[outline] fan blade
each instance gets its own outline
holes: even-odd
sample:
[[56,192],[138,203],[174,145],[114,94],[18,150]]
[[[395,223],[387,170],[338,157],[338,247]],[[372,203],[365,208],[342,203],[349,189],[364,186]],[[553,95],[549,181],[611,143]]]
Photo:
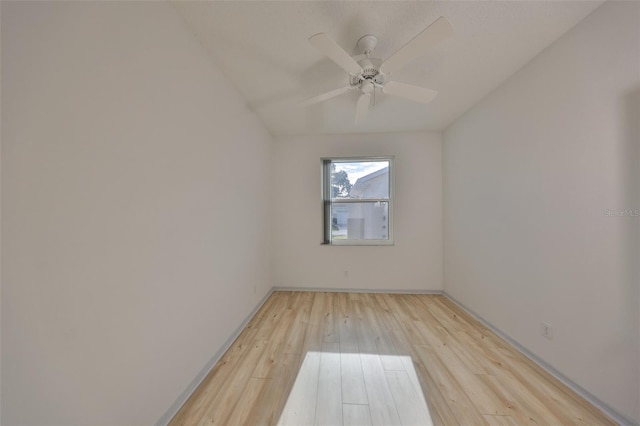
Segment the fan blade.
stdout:
[[414,38],[397,51],[381,65],[380,72],[386,74],[391,73],[400,69],[416,58],[426,53],[428,49],[449,37],[453,34],[453,28],[449,22],[445,17],[440,17]]
[[333,40],[324,33],[319,33],[309,38],[309,42],[321,52],[328,57],[339,66],[351,74],[357,75],[363,72],[362,67],[346,52]]
[[382,89],[383,93],[404,98],[421,103],[428,103],[435,98],[438,92],[434,90],[412,85],[392,81],[385,83]]
[[305,107],[327,100],[345,93],[352,88],[348,86],[342,88],[336,89],[319,95],[308,99],[300,103],[301,106]]
[[370,102],[370,93],[365,93],[360,96],[357,103],[355,119],[355,124],[361,123],[365,118],[367,114]]

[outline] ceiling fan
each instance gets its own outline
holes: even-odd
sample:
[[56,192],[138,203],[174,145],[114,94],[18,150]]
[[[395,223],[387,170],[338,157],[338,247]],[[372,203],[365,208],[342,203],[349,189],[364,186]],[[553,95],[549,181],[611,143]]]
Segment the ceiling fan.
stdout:
[[428,103],[436,97],[437,91],[426,88],[388,80],[389,76],[423,54],[428,49],[449,37],[453,34],[453,29],[446,17],[440,17],[382,63],[380,59],[369,57],[377,44],[377,37],[371,34],[361,37],[357,43],[357,48],[363,52],[364,58],[357,61],[344,50],[324,32],[314,35],[309,38],[310,43],[349,74],[349,85],[313,97],[302,102],[302,106],[307,106],[333,98],[352,90],[357,90],[361,93],[356,105],[355,124],[363,121],[368,112],[371,96],[375,89],[379,88],[386,94],[403,98],[422,103]]

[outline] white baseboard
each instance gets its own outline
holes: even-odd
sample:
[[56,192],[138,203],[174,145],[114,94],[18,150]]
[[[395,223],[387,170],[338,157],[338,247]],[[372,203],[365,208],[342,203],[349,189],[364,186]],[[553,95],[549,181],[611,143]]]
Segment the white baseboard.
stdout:
[[443,295],[443,290],[431,290],[409,289],[364,289],[346,288],[308,287],[273,287],[272,291],[291,291],[314,292],[328,292],[351,293],[371,293],[394,294],[428,294]]
[[197,388],[216,364],[230,347],[244,329],[245,327],[263,305],[273,292],[273,287],[266,295],[252,310],[221,347],[207,363],[182,393],[163,415],[159,419],[154,426],[166,426]]
[[622,426],[637,426],[639,425],[622,415],[605,403],[561,373],[545,361],[530,351],[511,337],[507,335],[470,309],[445,292],[442,294],[467,313],[532,361],[590,403],[612,419],[615,422]]

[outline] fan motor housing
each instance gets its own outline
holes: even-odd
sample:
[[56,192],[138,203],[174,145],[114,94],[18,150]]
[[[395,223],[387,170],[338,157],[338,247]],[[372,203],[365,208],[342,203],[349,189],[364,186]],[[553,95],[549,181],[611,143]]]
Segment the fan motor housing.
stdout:
[[351,77],[350,82],[351,86],[359,86],[363,81],[368,80],[372,82],[372,83],[381,84],[384,82],[384,77],[379,71],[382,62],[380,59],[372,58],[364,58],[357,62],[362,67],[363,71],[360,75]]

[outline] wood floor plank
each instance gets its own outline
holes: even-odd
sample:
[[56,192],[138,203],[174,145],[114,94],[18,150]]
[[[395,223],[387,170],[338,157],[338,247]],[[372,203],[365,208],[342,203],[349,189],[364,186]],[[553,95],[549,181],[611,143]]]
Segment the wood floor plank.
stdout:
[[225,390],[224,385],[229,377],[235,371],[236,367],[241,361],[251,347],[252,338],[257,333],[258,327],[253,327],[242,334],[232,345],[222,358],[212,369],[196,390],[178,412],[172,420],[172,425],[190,425],[199,421],[212,403],[220,391]]
[[302,363],[295,382],[290,392],[278,424],[284,426],[290,426],[313,425],[315,419],[321,352],[309,352],[304,355]]
[[[452,339],[448,340],[447,343],[453,352],[468,365],[474,374],[491,374],[502,367],[499,362],[494,362],[492,358],[487,357],[484,350],[483,344],[479,344],[466,333],[462,331],[454,334]],[[488,342],[482,342],[485,344]]]
[[486,424],[486,422],[473,403],[465,393],[463,388],[451,374],[446,367],[441,361],[436,352],[432,347],[425,345],[423,346],[416,346],[416,348],[424,366],[425,366],[437,384],[442,393],[452,408],[452,411],[459,424],[482,425]]
[[338,426],[342,425],[343,419],[342,407],[343,403],[341,388],[341,356],[338,343],[324,343],[320,357],[319,376],[316,406],[315,425],[328,426]]
[[488,331],[475,320],[464,313],[457,310],[453,311],[446,305],[441,303],[441,297],[433,297],[427,304],[423,299],[423,303],[430,314],[448,333],[446,341],[452,350],[462,359],[467,363],[475,374],[490,374],[498,364],[493,364],[485,357],[479,356],[482,352],[475,351],[472,344],[476,342],[468,332],[481,336],[478,341],[481,345],[486,344],[496,344],[495,336],[485,333],[477,333],[478,329],[484,332]]
[[246,386],[242,398],[240,398],[226,424],[231,425],[252,425],[252,414],[255,406],[264,403],[266,396],[264,391],[273,379],[253,378],[252,376]]
[[320,292],[315,294],[310,314],[309,323],[319,325],[324,323],[324,317],[330,313],[329,294],[324,292]]
[[231,416],[236,405],[243,395],[246,386],[250,379],[253,368],[269,343],[264,340],[255,340],[249,349],[245,357],[237,364],[225,383],[225,391],[218,393],[198,423],[200,425],[227,425],[229,416]]
[[362,299],[353,303],[354,309],[354,314],[353,316],[355,324],[355,336],[358,349],[360,353],[366,353],[377,354],[377,343],[380,333],[375,322],[372,318],[372,315],[367,312],[371,309],[363,303]]
[[282,329],[278,327],[283,318],[291,314],[291,310],[285,308],[289,297],[277,295],[276,300],[260,321],[259,329],[254,339],[262,340],[266,340],[270,339],[273,333],[282,332]]
[[302,355],[312,351],[319,352],[322,350],[323,340],[323,332],[324,326],[315,324],[308,324],[306,328],[302,346],[300,353]]
[[297,354],[282,354],[276,361],[276,366],[273,374],[273,378],[266,383],[262,393],[256,400],[256,404],[246,420],[246,425],[276,425],[279,419],[287,400],[296,378],[299,367],[301,363],[301,357]]
[[421,335],[415,325],[415,321],[419,319],[414,316],[402,297],[398,295],[389,295],[386,301],[398,323],[399,323],[404,334],[406,334],[408,340],[414,344],[419,344],[423,345],[429,343],[422,334]]
[[421,385],[429,408],[430,415],[433,421],[434,425],[443,426],[458,425],[459,423],[453,411],[454,406],[445,398],[436,381],[432,378],[427,369],[421,361],[413,361],[414,368],[417,373]]
[[446,298],[435,295],[416,295],[349,293],[322,293],[287,291],[273,293],[248,323],[244,330],[171,421],[170,425],[227,424],[267,425],[284,424],[397,424],[418,423],[421,415],[425,420],[421,424],[447,425],[466,424],[525,425],[569,424],[610,425],[615,424],[595,408]]
[[[434,401],[430,401],[430,398],[425,397],[425,392],[416,368],[416,365],[421,366],[419,362],[414,362],[411,357],[406,356],[402,358],[402,362],[405,367],[405,371],[410,381],[414,388],[414,390],[420,400],[425,402],[427,411],[431,424],[438,425],[444,425],[445,423],[434,408]],[[433,399],[433,394],[429,392],[429,396]],[[455,418],[451,413],[451,419]]]
[[349,404],[363,404],[365,405],[369,403],[364,380],[364,375],[360,358],[360,354],[356,353],[340,353],[341,371],[341,390],[343,402]]
[[488,415],[483,415],[485,419],[490,426],[518,426],[518,424],[512,417],[508,416]]
[[372,426],[372,422],[370,413],[368,405],[344,404],[343,407],[343,413],[344,425],[355,426]]
[[362,353],[360,355],[371,416],[373,425],[389,426],[392,425],[400,425],[401,423],[393,397],[387,381],[384,369],[377,354],[366,354]]
[[441,362],[447,369],[452,376],[461,386],[461,387],[477,409],[481,414],[496,415],[509,415],[510,411],[507,405],[499,398],[492,391],[450,348],[447,344],[437,345],[431,346]]
[[351,302],[346,293],[337,293],[337,302],[339,318],[339,322],[338,326],[340,349],[341,353],[358,353],[358,348],[356,334],[354,313]]
[[527,389],[506,376],[480,375],[479,377],[497,396],[503,400],[511,412],[510,416],[516,420],[520,425],[562,424],[562,420],[549,413],[544,404],[539,400]]
[[442,308],[441,312],[445,314],[442,316],[444,322],[448,316],[453,320],[453,323],[457,331],[465,333],[476,340],[492,347],[512,350],[513,348],[506,342],[492,332],[450,300],[444,297],[434,298],[432,306],[430,308],[431,311],[437,311],[438,306]]
[[301,354],[307,329],[309,325],[308,321],[309,315],[309,311],[303,307],[293,309],[294,314],[291,326],[289,332],[283,340],[283,352],[286,353]]
[[390,295],[381,293],[374,293],[372,296],[375,301],[375,305],[381,325],[387,330],[396,330],[401,328],[400,324],[394,315],[388,302]]
[[425,400],[421,393],[417,393],[411,380],[406,371],[385,371],[386,378],[402,425],[420,425],[429,426],[434,424],[431,417]]
[[402,355],[398,352],[389,335],[388,332],[382,332],[380,337],[376,342],[376,346],[384,369],[390,371],[402,371],[406,368],[402,361]]
[[505,364],[511,367],[508,371],[511,376],[517,380],[518,385],[522,383],[528,383],[527,389],[547,407],[547,411],[559,419],[564,424],[598,424],[597,416],[589,410],[585,409],[586,402],[578,404],[576,402],[576,395],[565,386],[555,380],[546,377],[547,373],[543,371],[529,360],[514,353],[509,352],[505,357]]
[[337,303],[336,294],[334,293],[328,293],[328,306],[327,313],[324,318],[323,331],[323,342],[340,342],[339,329],[339,315]]
[[263,318],[272,310],[274,309],[276,304],[283,303],[286,307],[286,303],[289,298],[280,292],[274,293],[267,299],[256,313],[250,320],[245,328],[246,329],[250,329],[252,325],[254,325],[262,322]]
[[254,369],[252,377],[259,378],[270,378],[275,361],[280,354],[285,353],[300,353],[300,349],[304,335],[304,327],[299,317],[299,311],[296,308],[292,309],[284,309],[277,315],[269,315],[265,320],[262,327],[257,332],[255,338],[265,340],[269,342],[267,347]]
[[[389,335],[390,329],[386,329],[384,325],[384,320],[375,298],[373,294],[362,294],[363,305],[362,309],[363,319],[368,328],[374,347],[371,352],[379,354],[384,370],[404,370],[404,366],[400,360],[399,354]],[[368,348],[359,348],[360,352],[364,352]]]
[[414,346],[410,343],[407,336],[402,329],[389,330],[389,335],[399,354],[403,354],[402,361],[406,371],[411,375],[417,376],[418,381],[417,385],[421,388],[429,409],[431,417],[435,425],[446,425],[457,424],[457,421],[443,396],[421,361]]
[[446,306],[441,307],[439,301],[443,298],[437,297],[430,297],[427,299],[423,298],[421,301],[424,307],[428,312],[428,321],[433,324],[437,324],[438,328],[442,330],[440,334],[443,338],[442,341],[448,345],[451,350],[455,352],[458,357],[463,360],[475,374],[488,374],[492,372],[491,366],[487,364],[483,358],[477,356],[477,353],[467,347],[468,340],[469,336],[464,332],[467,328],[474,328],[475,324],[468,323],[464,317],[458,318],[456,312],[446,311]]
[[273,372],[276,366],[276,361],[283,352],[281,341],[276,340],[268,343],[268,345],[256,364],[251,376],[253,378],[261,378],[263,379],[272,378]]
[[307,317],[304,321],[308,321],[308,315],[310,312],[313,301],[316,294],[315,292],[309,292],[293,291],[288,293],[289,295],[287,309],[297,309],[302,311],[306,313]]

